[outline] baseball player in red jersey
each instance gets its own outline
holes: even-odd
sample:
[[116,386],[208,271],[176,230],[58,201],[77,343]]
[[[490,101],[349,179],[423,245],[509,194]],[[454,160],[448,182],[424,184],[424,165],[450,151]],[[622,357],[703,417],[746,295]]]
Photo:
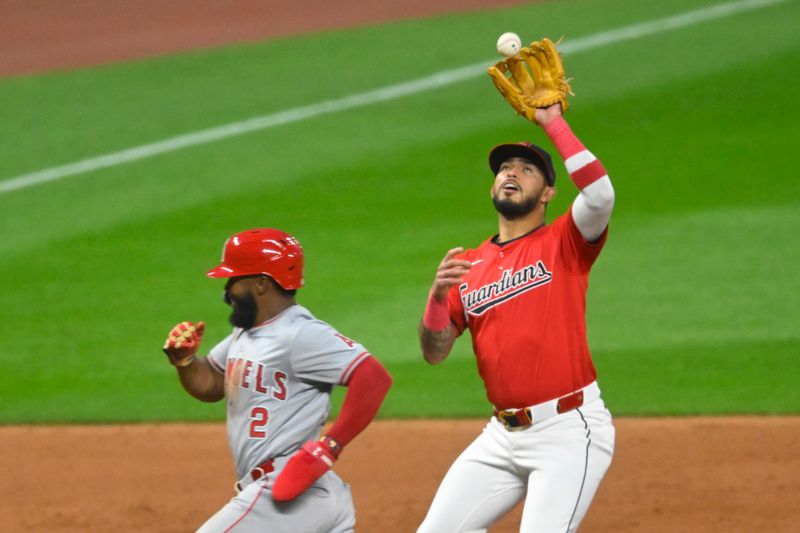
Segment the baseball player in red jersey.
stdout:
[[440,263],[420,327],[420,341],[425,361],[435,365],[446,359],[456,338],[469,328],[478,368],[495,413],[480,436],[458,457],[441,483],[419,533],[483,532],[522,499],[525,503],[520,528],[522,532],[567,532],[576,531],[611,461],[616,436],[611,417],[602,400],[586,339],[585,302],[589,272],[604,244],[614,201],[614,190],[602,164],[578,140],[563,117],[560,103],[536,111],[536,120],[555,145],[579,193],[568,212],[546,224],[545,207],[555,193],[555,172],[548,152],[529,143],[499,145],[490,152],[489,165],[496,178],[490,192],[499,218],[499,233],[472,250],[451,249]]
[[[372,421],[392,382],[383,366],[360,344],[344,336],[296,303],[295,293],[303,284],[303,252],[298,240],[283,231],[265,228],[240,232],[226,241],[221,264],[207,272],[208,277],[228,279],[223,298],[232,308],[233,332],[210,351],[208,357],[196,357],[205,325],[183,322],[171,330],[163,350],[174,365],[185,391],[204,402],[226,400],[228,438],[237,471],[236,495],[200,528],[200,532],[346,533],[354,531],[355,515],[349,487],[330,469],[345,446]],[[323,436],[319,435],[330,411],[330,391],[336,385],[348,387],[339,417]]]

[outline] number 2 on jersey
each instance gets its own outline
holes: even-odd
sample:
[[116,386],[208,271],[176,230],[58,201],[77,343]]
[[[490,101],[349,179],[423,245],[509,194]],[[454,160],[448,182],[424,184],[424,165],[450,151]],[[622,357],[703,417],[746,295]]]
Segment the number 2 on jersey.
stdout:
[[250,429],[249,434],[250,438],[267,438],[267,432],[266,428],[269,418],[269,412],[267,408],[258,406],[260,407],[255,407],[251,410],[250,419]]

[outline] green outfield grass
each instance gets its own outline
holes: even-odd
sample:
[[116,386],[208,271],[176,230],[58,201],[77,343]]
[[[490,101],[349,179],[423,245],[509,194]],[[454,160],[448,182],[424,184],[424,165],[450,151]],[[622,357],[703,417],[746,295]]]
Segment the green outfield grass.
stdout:
[[[298,300],[347,335],[363,342],[391,371],[396,381],[381,413],[388,417],[488,416],[489,408],[465,337],[444,364],[429,368],[420,357],[415,330],[436,265],[448,247],[477,245],[495,230],[486,155],[495,143],[525,139],[549,146],[541,131],[512,114],[483,75],[441,89],[282,126],[0,195],[0,279],[0,423],[222,419],[224,406],[198,403],[183,392],[159,349],[169,328],[180,320],[206,320],[208,348],[228,334],[227,309],[218,299],[223,283],[205,278],[228,235],[249,227],[276,226],[296,234],[306,250],[306,284]],[[590,342],[606,400],[615,414],[800,413],[800,277],[800,187],[793,159],[800,118],[795,92],[800,82],[800,37],[791,21],[800,19],[800,2],[788,2],[565,57],[576,95],[567,118],[589,149],[602,159],[618,192],[609,241],[592,274],[588,308]],[[598,13],[597,2],[553,2],[320,34],[75,71],[0,80],[0,180],[198,130],[398,83],[492,58],[494,41],[502,31],[517,31],[526,39],[564,35],[564,41],[712,4],[687,0],[652,3],[612,0]],[[559,194],[550,207],[550,218],[564,211],[577,193],[559,164]]]

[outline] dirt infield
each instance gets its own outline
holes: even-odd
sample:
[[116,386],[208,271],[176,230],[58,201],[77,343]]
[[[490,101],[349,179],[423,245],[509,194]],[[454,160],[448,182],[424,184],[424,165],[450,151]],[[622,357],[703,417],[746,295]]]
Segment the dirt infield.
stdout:
[[[0,495],[0,530],[34,532],[191,532],[231,497],[234,475],[223,424],[167,425],[10,427],[0,428]],[[581,532],[794,532],[800,520],[797,496],[800,492],[800,417],[755,417],[751,418],[617,419],[617,454],[582,528]],[[335,469],[353,486],[359,533],[412,532],[421,521],[444,472],[463,447],[480,431],[483,421],[377,421],[348,447]],[[492,529],[494,533],[517,531],[519,507]]]
[[385,0],[349,0],[343,3],[324,0],[306,0],[302,2],[283,2],[275,0],[171,0],[167,2],[160,0],[0,0],[0,76],[36,73],[54,69],[67,69],[240,42],[255,41],[323,29],[330,29],[488,7],[521,4],[521,0],[407,0],[400,2]]

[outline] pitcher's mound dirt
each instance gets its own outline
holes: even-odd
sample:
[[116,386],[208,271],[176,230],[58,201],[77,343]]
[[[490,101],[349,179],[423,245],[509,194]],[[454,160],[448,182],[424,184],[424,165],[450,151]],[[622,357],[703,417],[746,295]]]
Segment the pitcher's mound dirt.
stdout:
[[[117,426],[82,426],[0,427],[0,522],[2,531],[51,532],[191,532],[231,497],[234,476],[223,424],[153,424]],[[617,448],[613,464],[580,531],[584,532],[795,532],[800,519],[797,497],[800,492],[800,417],[754,417],[750,418],[697,418],[617,419]],[[377,421],[350,444],[336,466],[337,472],[352,485],[360,533],[413,532],[421,521],[441,479],[452,460],[481,430],[484,420],[453,421]],[[492,532],[516,532],[521,511],[518,507],[493,528]]]

